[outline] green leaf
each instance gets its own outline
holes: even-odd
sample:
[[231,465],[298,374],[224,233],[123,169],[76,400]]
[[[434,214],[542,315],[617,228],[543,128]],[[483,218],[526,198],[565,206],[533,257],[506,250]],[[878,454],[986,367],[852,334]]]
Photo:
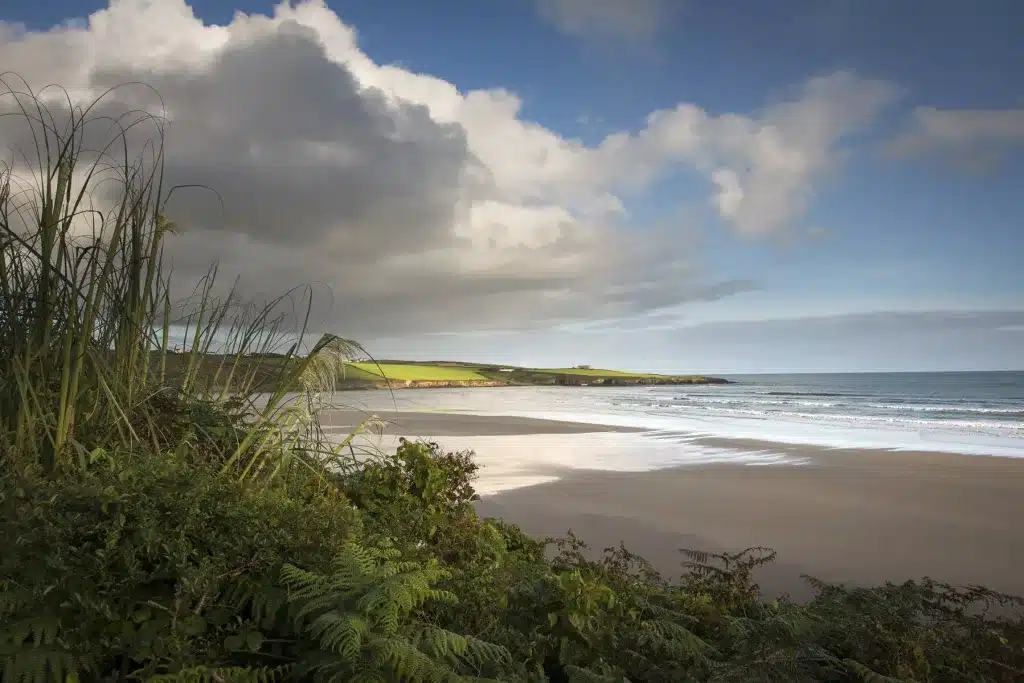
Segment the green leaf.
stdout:
[[238,634],[234,634],[225,638],[224,645],[225,649],[231,651],[240,651],[244,644],[244,639],[242,635]]
[[229,610],[222,608],[214,608],[207,613],[207,619],[209,623],[215,626],[222,626],[228,622],[231,616],[231,614]]
[[140,608],[133,614],[132,619],[135,623],[141,623],[146,621],[150,619],[152,614],[151,610],[148,608]]
[[578,631],[582,632],[584,625],[583,617],[579,614],[575,612],[571,612],[569,615],[569,620],[571,625]]
[[251,651],[255,652],[259,650],[263,643],[264,637],[262,633],[258,631],[252,631],[247,634],[245,641]]
[[197,636],[202,634],[206,631],[207,623],[205,619],[199,615],[191,614],[180,621],[183,634],[191,636]]
[[553,612],[548,614],[548,620],[551,627],[555,626],[558,620],[558,614]]

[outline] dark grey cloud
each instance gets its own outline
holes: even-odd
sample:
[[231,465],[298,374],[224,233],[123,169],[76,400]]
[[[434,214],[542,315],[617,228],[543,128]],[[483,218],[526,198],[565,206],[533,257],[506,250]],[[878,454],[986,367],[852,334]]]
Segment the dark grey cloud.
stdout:
[[[461,176],[470,159],[464,132],[459,126],[434,122],[425,107],[403,102],[388,103],[381,91],[361,86],[350,71],[329,61],[315,33],[288,21],[273,34],[226,46],[207,69],[197,72],[136,71],[118,70],[94,74],[96,84],[112,85],[140,79],[158,92],[172,119],[167,128],[167,182],[200,184],[215,189],[224,202],[221,206],[192,192],[188,200],[170,204],[182,224],[198,229],[242,234],[264,242],[300,246],[330,241],[340,266],[401,251],[412,253],[446,239],[455,215]],[[152,97],[133,102],[126,95],[150,95],[149,91],[138,87],[118,90],[105,106],[155,106]]]

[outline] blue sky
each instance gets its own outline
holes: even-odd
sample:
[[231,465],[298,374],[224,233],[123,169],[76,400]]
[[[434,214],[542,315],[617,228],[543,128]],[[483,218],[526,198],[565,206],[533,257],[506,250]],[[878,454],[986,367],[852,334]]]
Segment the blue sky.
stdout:
[[[610,25],[576,0],[377,0],[373,2],[334,0],[328,7],[358,35],[358,49],[372,61],[453,83],[461,92],[507,90],[521,98],[518,121],[536,123],[560,137],[597,148],[609,134],[644,130],[649,114],[689,102],[710,116],[737,114],[756,120],[774,104],[796,100],[807,79],[845,72],[886,84],[890,92],[869,119],[829,148],[827,163],[807,183],[807,203],[767,230],[737,230],[709,199],[714,187],[700,161],[666,165],[653,181],[636,190],[614,189],[630,216],[616,224],[617,236],[644,242],[666,224],[683,223],[689,240],[667,242],[665,249],[694,249],[703,282],[748,282],[743,291],[702,303],[680,294],[677,306],[637,308],[637,315],[614,315],[597,331],[554,331],[532,321],[513,331],[459,324],[458,335],[371,326],[358,330],[371,349],[387,355],[488,358],[542,365],[571,361],[666,370],[700,367],[719,372],[849,370],[1024,369],[1024,335],[1017,317],[1024,308],[1024,199],[1024,90],[1019,77],[1024,61],[1024,5],[1010,0],[980,0],[975,4],[949,0],[791,0],[785,3],[638,0],[625,15],[614,15],[616,0],[595,2],[612,8]],[[5,7],[0,18],[29,34],[106,7],[106,3],[74,1]],[[229,3],[193,0],[191,10],[204,25],[229,24],[236,8],[249,14],[272,14],[273,3]],[[914,127],[917,107],[935,108],[944,119],[929,137]],[[827,322],[845,316],[873,316],[878,325],[847,325],[838,337]],[[911,154],[892,151],[915,133]],[[675,316],[668,326],[651,323],[667,310]],[[968,328],[957,315],[974,315]],[[999,123],[985,116],[1001,111]]]

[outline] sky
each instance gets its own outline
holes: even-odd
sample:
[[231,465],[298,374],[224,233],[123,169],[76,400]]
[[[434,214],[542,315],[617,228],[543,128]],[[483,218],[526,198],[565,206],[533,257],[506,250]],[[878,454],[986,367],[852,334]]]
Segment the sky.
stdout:
[[[163,115],[167,182],[213,187],[174,194],[167,209],[183,231],[169,239],[166,256],[181,292],[188,292],[215,261],[220,279],[253,301],[312,284],[315,328],[357,339],[377,358],[463,359],[550,367],[580,364],[650,371],[719,373],[1024,369],[1024,40],[1024,5],[1014,0],[788,0],[783,4],[746,0],[340,0],[293,3],[156,0],[61,0],[0,8],[1,110],[14,106],[9,89],[43,91],[51,110],[65,106],[48,84],[64,86],[76,104],[102,97],[94,112],[113,116],[135,108]],[[8,116],[0,119],[0,150],[14,164],[29,138]]]

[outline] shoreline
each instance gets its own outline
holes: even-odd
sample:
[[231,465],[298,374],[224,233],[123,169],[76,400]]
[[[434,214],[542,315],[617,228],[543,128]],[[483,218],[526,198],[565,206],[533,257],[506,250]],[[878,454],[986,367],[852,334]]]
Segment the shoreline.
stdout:
[[[718,459],[629,471],[630,460],[653,442],[650,430],[525,418],[418,412],[383,413],[393,423],[384,435],[432,439],[448,450],[475,449],[481,466],[479,513],[516,523],[529,535],[562,537],[571,529],[596,550],[623,543],[667,575],[678,574],[682,559],[676,548],[735,552],[751,546],[766,546],[778,551],[778,560],[756,575],[766,595],[790,594],[794,599],[808,598],[812,592],[799,576],[807,574],[829,581],[868,586],[928,577],[958,585],[977,584],[1024,596],[1024,528],[1024,459],[925,451],[874,449],[830,449],[814,446],[700,436],[660,442],[666,452],[722,451]],[[332,429],[367,413],[360,411],[330,412]],[[762,461],[753,457],[768,450],[787,460]],[[602,466],[601,455],[620,458]]]
[[341,431],[354,428],[375,413],[396,435],[411,438],[429,438],[453,436],[525,436],[539,434],[638,433],[651,431],[641,427],[612,426],[569,421],[516,416],[482,415],[440,412],[394,411],[367,411],[343,409],[324,410],[321,415],[322,422],[333,430]]
[[354,381],[339,382],[335,387],[335,391],[358,391],[387,390],[399,391],[409,389],[495,388],[532,387],[581,388],[609,389],[638,386],[711,386],[735,384],[731,380],[715,377],[704,377],[700,379],[687,378],[676,380],[623,379],[602,380],[587,382],[524,383],[508,381],[486,380],[390,380],[390,382]]
[[762,439],[743,436],[721,436],[684,429],[582,421],[571,417],[547,418],[511,414],[507,415],[460,412],[447,409],[428,410],[388,409],[376,411],[351,407],[325,409],[321,414],[321,422],[332,431],[342,432],[347,429],[353,429],[363,421],[375,415],[388,424],[385,431],[409,438],[432,438],[452,436],[511,436],[589,434],[632,434],[714,450],[741,452],[770,452],[802,459],[818,453],[913,454],[919,459],[942,461],[951,458],[994,458],[1024,461],[1022,457],[1004,452],[995,447],[990,452],[978,453],[927,448],[866,446],[862,445],[837,446],[808,442]]

